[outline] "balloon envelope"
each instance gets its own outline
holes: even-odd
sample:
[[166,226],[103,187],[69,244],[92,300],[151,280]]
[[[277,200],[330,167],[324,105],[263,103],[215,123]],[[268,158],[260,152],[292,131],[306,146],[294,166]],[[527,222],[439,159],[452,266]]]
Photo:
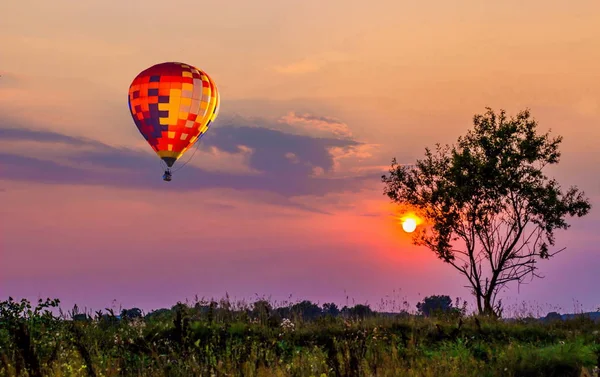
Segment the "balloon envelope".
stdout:
[[205,72],[187,64],[175,62],[167,62],[154,65],[138,74],[131,84],[129,90],[129,108],[134,121],[139,131],[161,159],[170,167],[191,147],[202,137],[218,114],[220,102],[218,90],[214,82]]

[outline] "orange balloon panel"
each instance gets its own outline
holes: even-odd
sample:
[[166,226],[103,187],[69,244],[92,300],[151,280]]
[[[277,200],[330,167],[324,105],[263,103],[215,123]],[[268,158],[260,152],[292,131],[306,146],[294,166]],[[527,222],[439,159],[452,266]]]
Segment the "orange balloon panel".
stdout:
[[130,85],[129,92],[129,105],[130,111],[137,128],[160,158],[170,167],[207,131],[212,121],[217,117],[220,103],[218,90],[213,80],[204,72],[192,66],[176,62],[168,62],[155,65],[139,73]]

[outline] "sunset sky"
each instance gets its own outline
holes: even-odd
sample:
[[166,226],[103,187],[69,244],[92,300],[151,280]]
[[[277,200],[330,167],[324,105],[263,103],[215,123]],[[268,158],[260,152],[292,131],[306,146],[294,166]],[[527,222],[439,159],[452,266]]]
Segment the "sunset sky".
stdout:
[[[409,301],[412,309],[425,295],[442,294],[472,300],[461,276],[426,249],[414,247],[397,222],[397,209],[384,195],[380,179],[394,156],[402,163],[412,163],[437,143],[452,143],[472,126],[472,117],[490,107],[513,114],[528,107],[542,129],[564,137],[562,162],[548,171],[565,186],[578,185],[592,201],[592,211],[584,218],[570,220],[571,229],[557,233],[557,246],[568,250],[539,266],[544,279],[503,293],[506,306],[526,302],[533,310],[569,312],[599,308],[600,234],[600,4],[598,0],[562,1],[431,1],[286,0],[226,1],[9,0],[0,8],[0,214],[0,297],[58,297],[66,309],[75,304],[98,310],[116,304],[147,310],[170,306],[193,296],[222,298],[227,291],[232,298],[308,299],[319,302],[368,303],[376,310],[381,300]],[[218,85],[222,101],[220,113],[189,164],[175,174],[172,183],[162,182],[159,159],[136,129],[127,106],[127,91],[133,78],[147,67],[165,61],[186,62],[208,72]]]

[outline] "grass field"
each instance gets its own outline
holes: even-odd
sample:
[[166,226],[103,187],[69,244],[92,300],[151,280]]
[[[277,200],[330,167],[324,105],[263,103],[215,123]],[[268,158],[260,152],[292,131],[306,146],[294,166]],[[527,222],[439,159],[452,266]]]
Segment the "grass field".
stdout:
[[1,302],[0,335],[0,376],[336,376],[508,376],[590,376],[595,374],[600,360],[600,324],[584,316],[564,321],[544,322],[529,317],[509,322],[463,315],[459,312],[433,317],[425,317],[412,314],[384,315],[362,310],[347,310],[335,315],[319,313],[306,320],[297,305],[274,309],[264,302],[252,305],[234,305],[228,301],[189,305],[179,303],[169,310],[157,311],[141,317],[137,311],[80,314],[76,309],[68,313],[57,312],[58,300],[41,301],[32,305],[27,300]]

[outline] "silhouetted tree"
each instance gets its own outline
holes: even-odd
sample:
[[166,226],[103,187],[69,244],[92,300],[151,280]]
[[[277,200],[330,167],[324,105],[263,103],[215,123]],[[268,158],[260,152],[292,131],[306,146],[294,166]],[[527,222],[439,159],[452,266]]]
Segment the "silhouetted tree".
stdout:
[[145,319],[149,320],[160,319],[168,317],[172,315],[172,313],[170,309],[165,308],[161,308],[161,309],[154,310],[149,313],[145,316]]
[[281,318],[290,318],[291,312],[291,308],[288,306],[284,306],[282,307],[278,307],[276,310],[278,314]]
[[121,318],[124,319],[130,319],[139,318],[143,317],[142,312],[139,308],[134,308],[130,309],[123,309],[121,312]]
[[335,303],[324,303],[322,307],[323,314],[328,315],[334,316],[334,317],[339,315],[340,311],[338,307]]
[[374,315],[373,311],[372,310],[369,305],[359,304],[358,304],[353,307],[347,308],[349,307],[344,307],[342,310],[345,314],[351,317],[364,319],[366,317]]
[[292,305],[291,310],[294,313],[300,315],[303,319],[308,320],[316,319],[318,317],[322,314],[321,308],[317,305],[308,300],[303,301],[296,304]]
[[549,248],[555,244],[554,230],[568,228],[566,216],[585,216],[591,208],[589,200],[574,186],[564,192],[556,180],[548,178],[543,171],[546,166],[559,163],[559,146],[563,137],[550,138],[549,133],[538,135],[536,121],[530,118],[529,110],[523,111],[509,120],[503,109],[498,115],[488,108],[486,114],[474,116],[474,129],[458,139],[457,145],[441,147],[438,143],[435,154],[426,147],[425,160],[418,160],[414,167],[399,166],[394,158],[388,175],[381,176],[385,186],[385,194],[395,202],[418,211],[427,224],[414,233],[413,243],[431,248],[443,262],[450,264],[466,277],[473,294],[476,298],[479,313],[494,316],[501,315],[501,303],[496,303],[497,294],[506,284],[515,281],[521,284],[527,278],[538,277],[536,262],[540,259],[547,259],[564,249],[553,252]]
[[544,319],[544,321],[551,322],[557,321],[561,321],[562,320],[562,316],[557,312],[549,312]]
[[455,307],[454,309],[452,301],[450,297],[446,295],[432,295],[424,298],[422,302],[417,303],[416,307],[420,313],[426,316],[431,316],[436,314],[447,313],[458,310]]

